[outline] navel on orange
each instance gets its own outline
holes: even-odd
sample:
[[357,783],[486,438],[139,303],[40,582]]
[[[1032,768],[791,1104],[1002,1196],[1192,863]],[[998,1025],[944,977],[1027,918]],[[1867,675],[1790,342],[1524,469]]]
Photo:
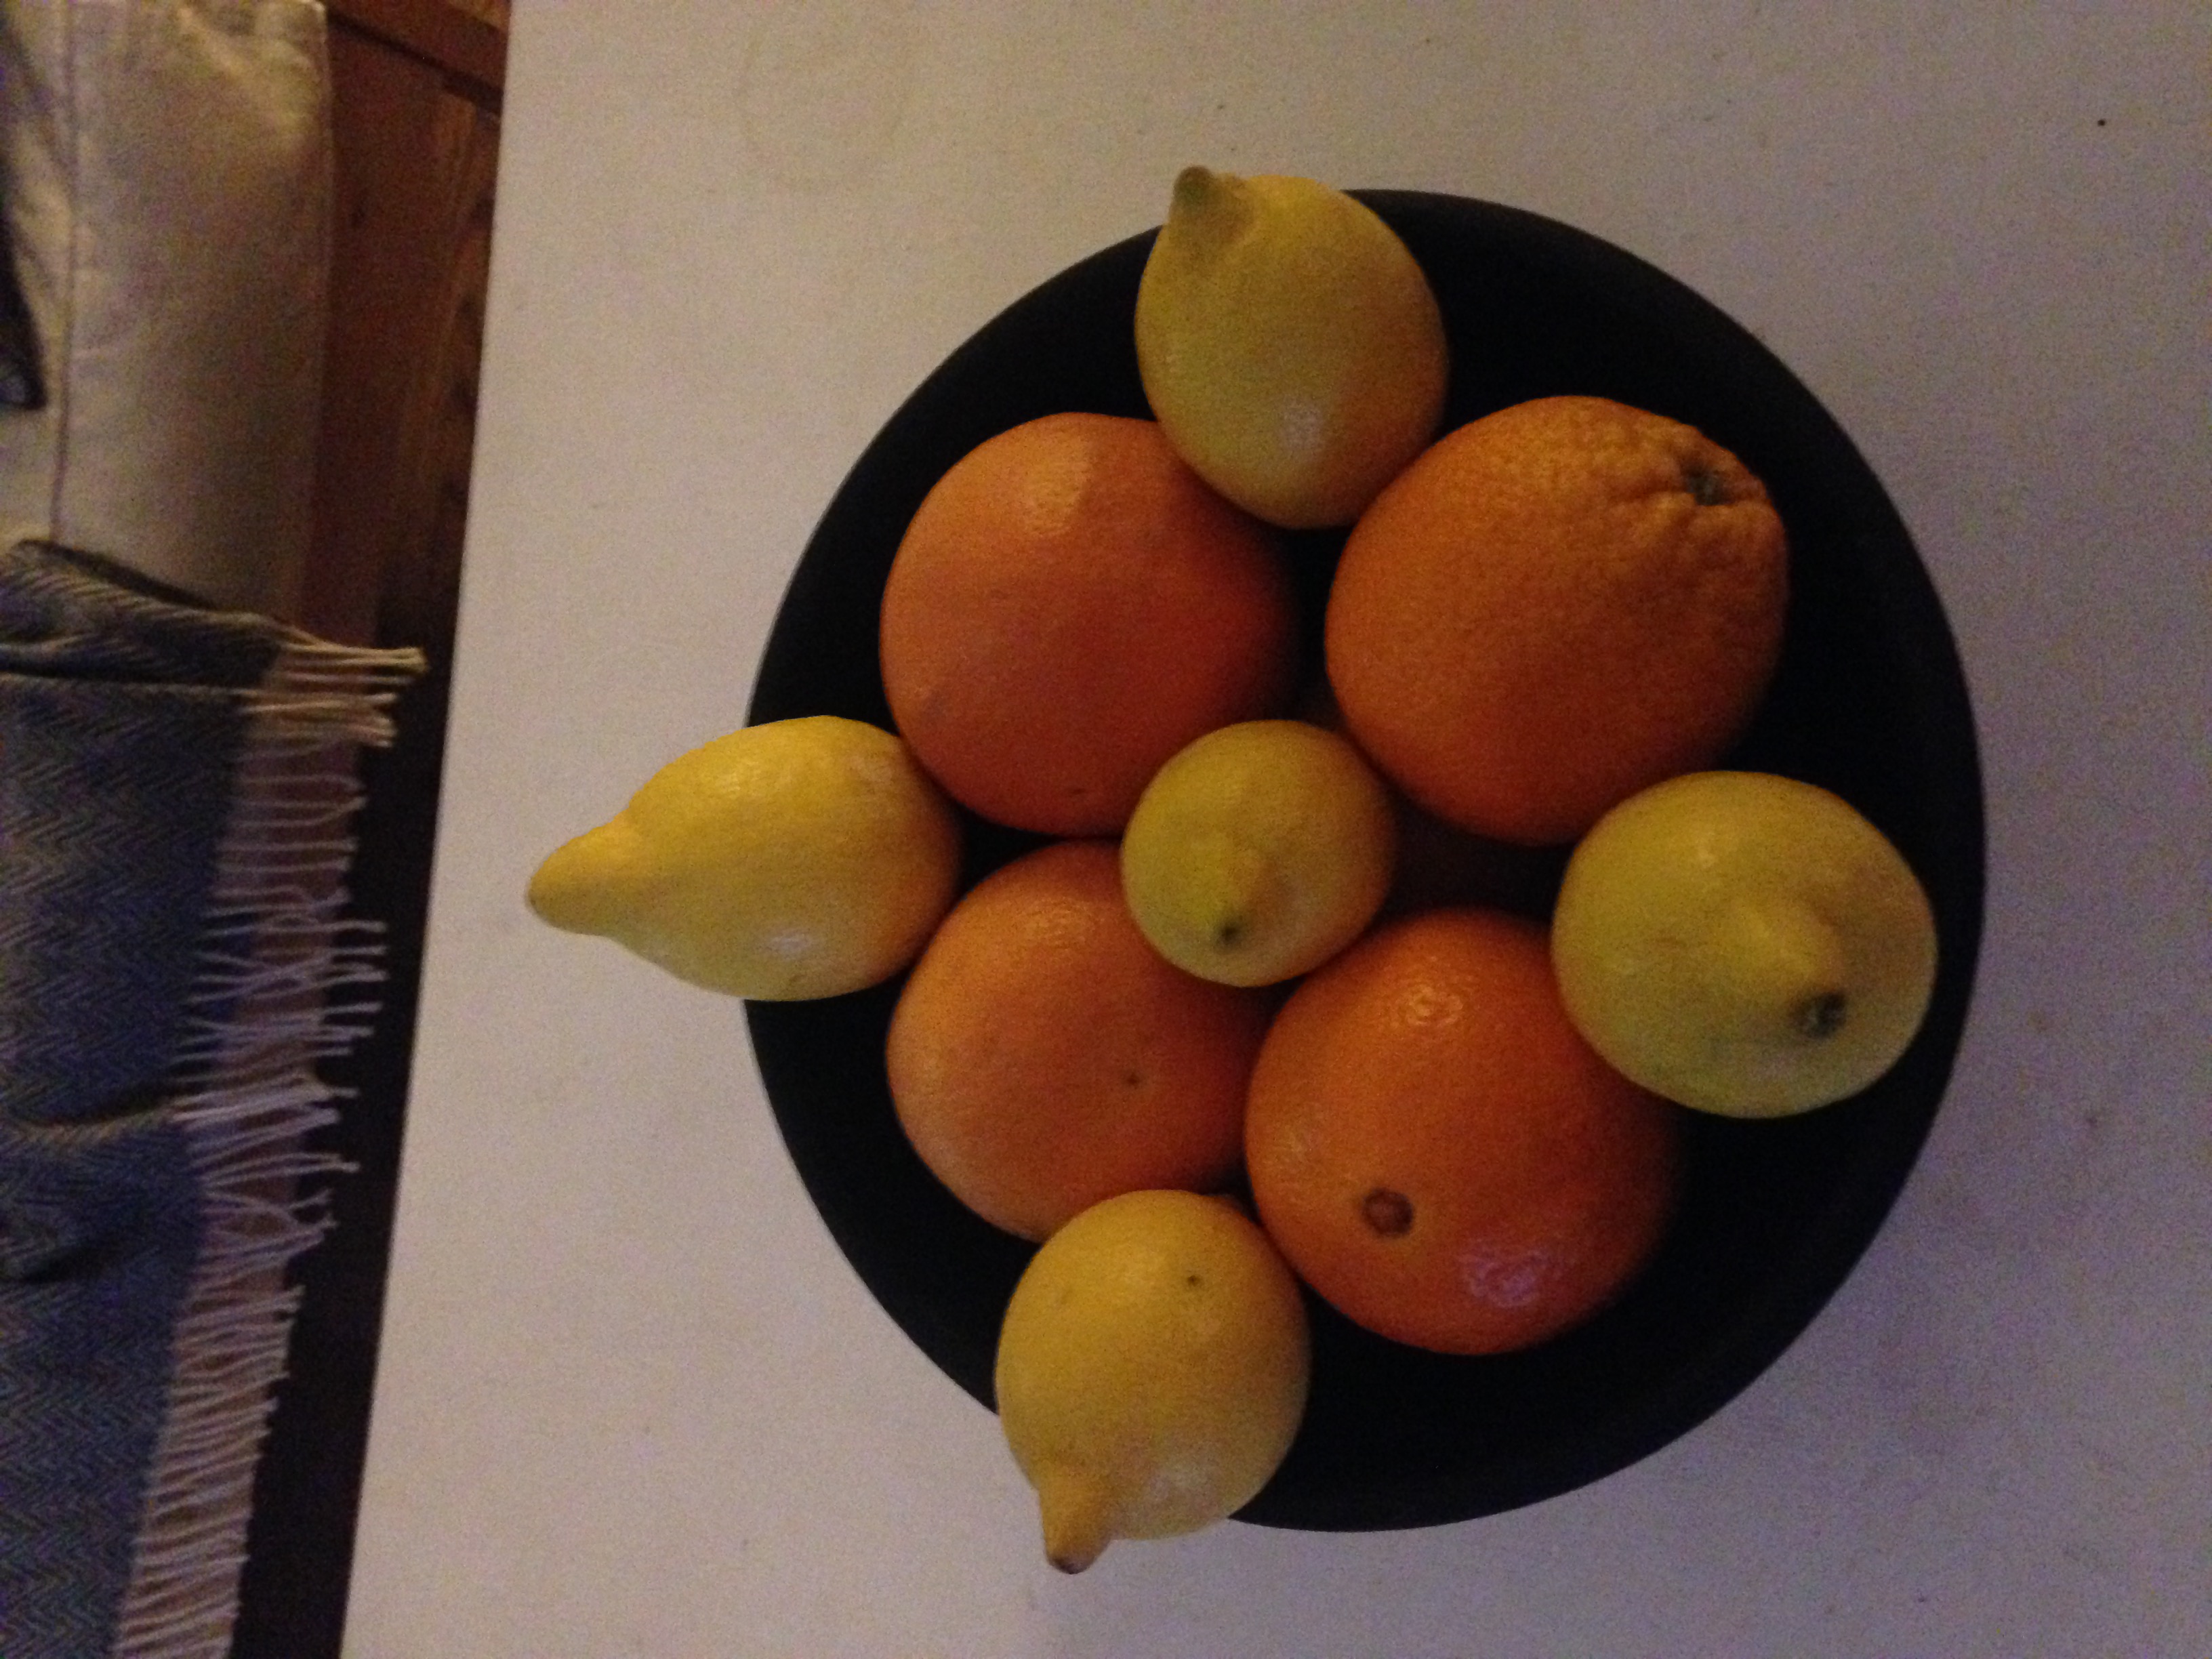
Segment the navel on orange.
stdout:
[[1606,1066],[1566,1019],[1540,925],[1491,911],[1456,908],[1426,911],[1383,925],[1303,981],[1273,1024],[1253,1075],[1246,1126],[1247,1169],[1261,1221],[1301,1278],[1350,1319],[1397,1341],[1455,1354],[1491,1353],[1532,1346],[1583,1320],[1614,1297],[1650,1256],[1672,1212],[1678,1159],[1676,1109]]

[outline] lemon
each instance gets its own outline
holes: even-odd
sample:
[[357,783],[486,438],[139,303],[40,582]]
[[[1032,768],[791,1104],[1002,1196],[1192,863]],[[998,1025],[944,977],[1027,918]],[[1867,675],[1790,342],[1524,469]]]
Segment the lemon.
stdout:
[[1839,797],[1808,783],[1759,772],[1705,772],[1679,776],[1631,797],[1597,822],[1571,853],[1553,915],[1553,961],[1570,1017],[1600,1054],[1634,1081],[1681,1104],[1725,1115],[1767,1118],[1808,1110],[1859,1093],[1894,1065],[1922,1024],[1933,991],[1938,942],[1926,893],[1900,854],[1879,830]]
[[1232,723],[1199,738],[1170,759],[1148,785],[1123,834],[1121,860],[1124,895],[1142,933],[1167,960],[1201,978],[1236,986],[1271,984],[1314,969],[1359,935],[1391,886],[1396,830],[1394,808],[1387,789],[1350,741],[1319,726],[1290,719]]
[[1015,1460],[1038,1494],[1047,1559],[1063,1571],[1081,1571],[1115,1538],[1158,1538],[1195,1531],[1231,1514],[1258,1493],[1286,1455],[1304,1411],[1310,1364],[1306,1315],[1297,1283],[1260,1227],[1226,1200],[1179,1191],[1138,1191],[1103,1200],[1079,1213],[1042,1244],[1017,1285],[1003,1320],[994,1383],[1002,1425]]
[[1135,343],[1144,389],[1166,437],[1188,464],[1222,495],[1259,518],[1288,528],[1347,525],[1431,438],[1440,418],[1448,374],[1448,349],[1439,309],[1424,274],[1401,240],[1372,210],[1347,194],[1309,179],[1272,175],[1239,177],[1191,166],[1176,179],[1170,212],[1142,271],[1135,312]]
[[683,980],[714,990],[765,1001],[822,997],[857,990],[888,978],[912,962],[954,898],[961,835],[952,807],[896,736],[863,721],[813,715],[743,728],[684,754],[654,774],[616,817],[567,843],[545,860],[528,883],[527,903],[553,927],[609,938]]

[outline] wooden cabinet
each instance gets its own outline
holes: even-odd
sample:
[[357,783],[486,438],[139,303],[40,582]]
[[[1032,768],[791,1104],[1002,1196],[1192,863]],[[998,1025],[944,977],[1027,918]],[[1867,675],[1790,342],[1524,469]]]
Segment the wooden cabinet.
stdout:
[[329,0],[337,191],[331,299],[311,550],[298,620],[314,632],[345,641],[420,647],[430,670],[399,703],[398,744],[363,757],[368,802],[360,817],[350,911],[386,927],[389,979],[374,1036],[326,1074],[354,1092],[328,1142],[356,1167],[331,1189],[334,1231],[293,1270],[301,1294],[289,1365],[258,1474],[234,1659],[312,1659],[339,1653],[380,1319],[414,1030],[466,508],[499,141],[508,0]]
[[301,619],[313,631],[349,641],[445,646],[464,523],[499,137],[500,30],[440,0],[337,0],[330,27],[337,180],[331,323],[312,545]]

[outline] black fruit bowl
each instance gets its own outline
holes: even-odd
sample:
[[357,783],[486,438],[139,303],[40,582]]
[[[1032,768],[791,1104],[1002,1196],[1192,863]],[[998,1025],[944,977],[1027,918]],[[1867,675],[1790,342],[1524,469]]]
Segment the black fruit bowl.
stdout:
[[[1840,793],[1892,837],[1924,882],[1938,918],[1942,968],[1926,1025],[1898,1066],[1861,1097],[1790,1121],[1736,1123],[1686,1113],[1691,1152],[1684,1206],[1660,1255],[1630,1291],[1595,1320],[1542,1346],[1508,1357],[1457,1359],[1413,1351],[1369,1335],[1315,1302],[1315,1373],[1309,1416],[1285,1463],[1242,1517],[1262,1524],[1330,1530],[1407,1528],[1477,1517],[1565,1492],[1641,1459],[1708,1418],[1780,1355],[1837,1290],[1881,1226],[1918,1154],[1944,1091],[1966,1015],[1984,905],[1983,808],[1971,706],[1937,594],[1889,500],[1846,436],[1799,381],[1750,334],[1674,278],[1591,235],[1518,210],[1430,193],[1358,191],[1398,232],[1428,273],[1450,332],[1454,373],[1446,427],[1537,395],[1600,394],[1689,422],[1741,456],[1766,482],[1790,532],[1793,591],[1784,659],[1764,712],[1729,763],[1804,778]],[[991,322],[925,381],[861,456],[804,553],[768,643],[749,717],[757,721],[823,712],[890,725],[876,652],[878,600],[899,537],[927,489],[957,459],[994,433],[1057,410],[1146,416],[1130,320],[1149,234],[1104,249],[1045,283]],[[930,1176],[902,1138],[888,1096],[881,1055],[896,984],[832,1000],[748,1006],[757,1063],[791,1158],[836,1243],[891,1317],[959,1385],[988,1406],[1000,1316],[1031,1249],[970,1215]],[[1296,546],[1316,612],[1339,537],[1305,537]],[[971,823],[970,878],[1030,842]]]

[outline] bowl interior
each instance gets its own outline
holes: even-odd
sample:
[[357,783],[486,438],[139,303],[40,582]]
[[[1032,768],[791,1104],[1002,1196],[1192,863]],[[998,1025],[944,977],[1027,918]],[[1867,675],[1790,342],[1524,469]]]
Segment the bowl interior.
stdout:
[[[1567,392],[1604,395],[1692,422],[1742,458],[1768,483],[1790,535],[1792,596],[1783,661],[1764,710],[1728,763],[1802,777],[1843,794],[1892,837],[1926,884],[1938,919],[1941,965],[1931,1013],[1903,1061],[1860,1097],[1772,1123],[1689,1118],[1689,1178],[1681,1212],[1658,1257],[1621,1300],[1577,1330],[1519,1355],[1462,1359],[1417,1352],[1370,1336],[1315,1301],[1315,1376],[1309,1415],[1287,1461],[1243,1518],[1317,1530],[1402,1528],[1465,1519],[1558,1495],[1649,1455],[1715,1411],[1782,1352],[1845,1278],[1899,1194],[1939,1105],[1964,1024],[1984,902],[1981,793],[1971,711],[1954,643],[1933,587],[1893,507],[1846,436],[1793,375],[1752,336],[1679,282],[1611,245],[1543,217],[1493,204],[1415,192],[1359,191],[1413,249],[1439,298],[1454,353],[1446,428],[1523,398]],[[875,651],[879,596],[900,536],[923,495],[950,465],[986,436],[1062,409],[1146,416],[1130,324],[1149,234],[1106,248],[1046,283],[988,324],[927,380],[862,454],[805,551],[772,631],[748,715],[753,722],[826,712],[890,725]],[[958,1384],[987,1406],[1000,1316],[1031,1249],[965,1212],[921,1166],[896,1127],[882,1062],[896,983],[824,1002],[747,1005],[757,1063],[791,1158],[836,1242],[891,1318]],[[1315,629],[1340,534],[1293,538]],[[1036,841],[970,821],[970,880]]]

